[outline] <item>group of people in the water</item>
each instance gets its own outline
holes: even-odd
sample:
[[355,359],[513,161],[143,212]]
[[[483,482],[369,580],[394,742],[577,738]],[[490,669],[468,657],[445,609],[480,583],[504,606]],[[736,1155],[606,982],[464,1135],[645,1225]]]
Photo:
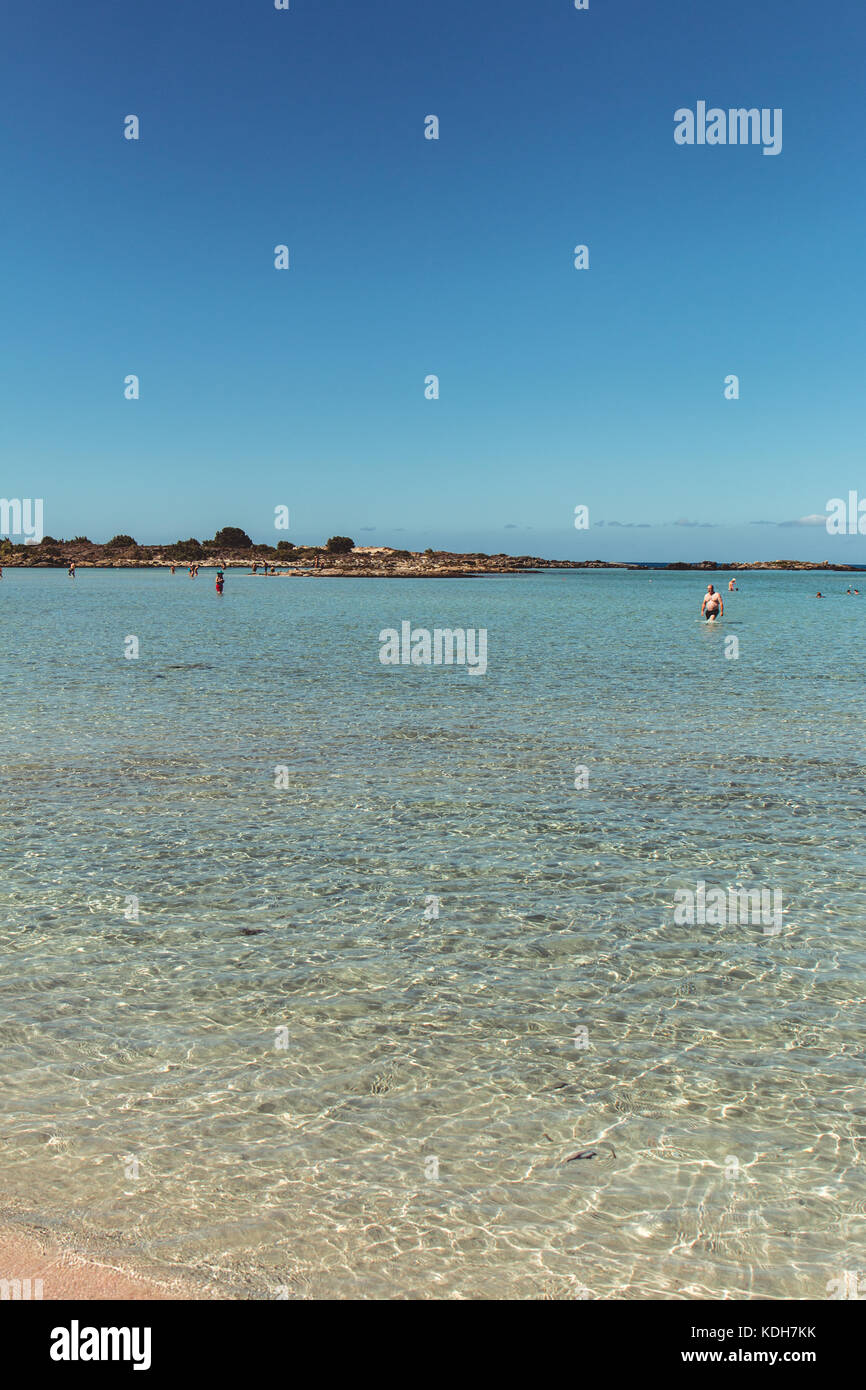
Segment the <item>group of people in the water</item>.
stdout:
[[[222,594],[224,587],[224,562],[217,568],[215,586],[217,594]],[[195,563],[191,563],[187,566],[189,577],[193,579],[198,577],[199,568],[199,564]],[[173,562],[170,566],[170,574],[174,576],[177,566]]]
[[[187,566],[188,572],[190,578],[195,578],[198,576],[199,564],[192,563]],[[173,562],[170,566],[170,573],[172,576],[175,574],[177,566]]]
[[[724,606],[721,594],[709,583],[701,605],[701,614],[708,622],[724,616]],[[224,562],[217,568],[215,584],[216,592],[222,595],[224,588]],[[199,565],[192,562],[188,567],[190,579],[198,577]],[[262,570],[265,575],[276,575],[276,569],[262,562]],[[74,579],[77,570],[73,560],[68,566],[68,576]],[[737,592],[738,588],[735,578],[730,578],[728,585],[729,592]],[[849,587],[846,591],[846,595],[859,596],[859,589]],[[173,577],[176,571],[176,564],[170,564],[170,572]],[[252,575],[257,574],[258,564],[252,563]],[[826,596],[819,590],[815,597],[822,598]],[[0,566],[0,581],[3,577],[2,565]]]
[[[708,621],[714,621],[725,614],[721,595],[710,582],[704,595],[701,607],[701,615]],[[736,580],[731,578],[728,585],[728,591],[738,591]],[[851,596],[859,596],[859,590],[850,587],[844,592]],[[821,598],[825,596],[822,592],[818,591],[816,597]]]
[[[721,594],[715,588],[711,582],[702,601],[701,614],[708,621],[713,621],[724,615],[724,608]],[[728,583],[728,592],[737,592],[738,588],[735,577],[731,577]]]
[[[701,615],[708,621],[713,621],[724,615],[724,607],[721,594],[715,589],[713,584],[709,583],[701,605]],[[728,592],[738,592],[736,580],[733,576],[728,583]]]

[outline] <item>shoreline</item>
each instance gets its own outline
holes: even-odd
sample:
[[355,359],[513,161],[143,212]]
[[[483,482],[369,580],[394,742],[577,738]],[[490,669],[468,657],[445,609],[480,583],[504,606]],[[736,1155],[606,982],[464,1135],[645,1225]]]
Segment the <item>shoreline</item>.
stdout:
[[113,1301],[206,1301],[232,1300],[237,1296],[207,1281],[197,1282],[189,1275],[162,1273],[143,1260],[139,1265],[123,1257],[112,1259],[82,1250],[71,1235],[50,1232],[43,1226],[5,1216],[0,1221],[0,1301],[108,1300]]
[[[315,566],[312,560],[292,561],[267,557],[203,558],[194,562],[197,569],[246,571],[246,577],[367,579],[372,578],[403,579],[473,578],[535,574],[553,570],[614,570],[632,572],[685,573],[794,572],[855,574],[866,573],[866,565],[798,561],[712,562],[622,562],[547,560],[536,557],[483,557],[444,554],[430,559],[422,555],[375,563],[366,558],[343,556]],[[19,553],[0,555],[0,569],[64,570],[74,563],[76,569],[102,569],[169,570],[174,563],[176,573],[181,575],[189,569],[190,561],[172,561],[161,556],[141,557],[92,558],[75,555],[31,558]],[[253,564],[260,573],[252,574]]]

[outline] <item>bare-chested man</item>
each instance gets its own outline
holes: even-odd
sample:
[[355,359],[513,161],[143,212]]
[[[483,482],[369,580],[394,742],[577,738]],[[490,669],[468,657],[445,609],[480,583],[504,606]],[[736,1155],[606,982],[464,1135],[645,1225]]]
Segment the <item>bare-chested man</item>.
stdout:
[[713,585],[710,583],[704,596],[701,608],[701,614],[705,617],[707,621],[713,621],[718,617],[723,615],[723,605],[721,595],[715,590]]

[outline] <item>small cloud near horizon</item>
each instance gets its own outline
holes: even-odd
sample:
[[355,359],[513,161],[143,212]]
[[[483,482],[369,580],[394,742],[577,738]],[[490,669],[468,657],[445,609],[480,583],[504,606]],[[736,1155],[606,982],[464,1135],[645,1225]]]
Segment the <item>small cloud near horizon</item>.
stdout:
[[826,515],[812,514],[793,520],[777,523],[781,527],[820,526],[825,526],[827,519]]

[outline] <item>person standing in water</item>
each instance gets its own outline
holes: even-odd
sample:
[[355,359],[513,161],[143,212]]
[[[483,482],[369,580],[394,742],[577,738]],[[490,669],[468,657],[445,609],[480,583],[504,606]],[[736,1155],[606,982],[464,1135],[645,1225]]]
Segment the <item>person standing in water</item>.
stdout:
[[704,596],[701,608],[701,614],[705,617],[707,621],[714,620],[718,617],[723,615],[723,606],[721,595],[715,590],[713,585],[710,583]]
[[736,581],[733,577],[729,581],[728,589],[729,587],[729,592],[735,591],[736,587]]
[[75,562],[71,561],[68,567],[68,576],[74,579],[75,577]]
[[223,591],[224,583],[224,574],[222,568],[218,568],[216,574],[216,580],[215,582],[216,592],[221,595]]

